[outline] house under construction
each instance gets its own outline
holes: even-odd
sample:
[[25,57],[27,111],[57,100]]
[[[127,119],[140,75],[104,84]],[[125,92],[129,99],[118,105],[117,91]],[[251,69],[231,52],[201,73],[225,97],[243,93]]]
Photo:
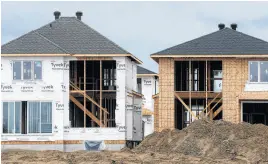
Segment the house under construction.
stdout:
[[221,119],[235,123],[245,121],[251,123],[262,123],[268,125],[268,46],[268,42],[253,37],[237,31],[237,24],[232,24],[230,29],[223,24],[219,24],[219,30],[210,34],[206,35],[190,41],[164,50],[151,55],[151,56],[159,65],[159,94],[154,96],[155,131],[160,131],[166,128],[174,128],[181,129],[185,127],[195,120],[204,117],[212,119]]
[[82,20],[82,12],[77,12],[75,17],[61,17],[59,12],[54,12],[55,20],[14,40],[11,41],[1,47],[2,52],[1,56],[2,74],[1,86],[3,117],[2,141],[1,143],[2,149],[6,149],[13,148],[55,150],[73,151],[74,150],[86,150],[98,148],[117,150],[127,145],[131,146],[137,142],[141,141],[143,136],[141,108],[142,104],[142,94],[137,92],[137,65],[142,63],[139,59],[116,44],[87,25]]

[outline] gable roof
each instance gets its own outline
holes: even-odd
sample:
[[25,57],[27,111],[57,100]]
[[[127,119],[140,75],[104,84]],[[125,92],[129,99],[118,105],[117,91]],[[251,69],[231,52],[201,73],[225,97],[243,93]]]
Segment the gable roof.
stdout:
[[150,74],[154,75],[158,74],[154,72],[140,66],[137,66],[137,74],[141,74],[139,75],[144,74],[148,74],[146,75]]
[[187,42],[166,49],[156,53],[152,54],[152,58],[155,55],[193,55],[233,55],[231,54],[240,55],[259,55],[268,54],[268,42],[262,40],[248,35],[229,28],[225,28],[220,30]]
[[40,28],[30,32],[24,35],[1,46],[2,54],[131,54],[125,50],[81,21],[74,17],[61,17],[52,22]]

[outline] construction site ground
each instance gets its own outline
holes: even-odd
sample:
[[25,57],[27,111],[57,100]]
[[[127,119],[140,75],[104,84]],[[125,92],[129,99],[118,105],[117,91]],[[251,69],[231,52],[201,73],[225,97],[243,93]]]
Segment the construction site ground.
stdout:
[[146,164],[167,163],[190,164],[200,163],[203,164],[217,163],[222,164],[243,164],[247,163],[252,164],[268,164],[268,126],[257,124],[252,125],[247,123],[235,124],[223,121],[217,121],[197,120],[182,130],[172,130],[166,129],[161,132],[156,132],[148,136],[140,145],[133,149],[124,149],[120,151],[104,151],[98,152],[78,151],[74,152],[46,151],[10,150],[2,152],[2,163],[39,163],[37,164],[46,163],[46,164],[53,163],[58,164],[69,163],[67,164],[85,163],[122,164],[141,163]]

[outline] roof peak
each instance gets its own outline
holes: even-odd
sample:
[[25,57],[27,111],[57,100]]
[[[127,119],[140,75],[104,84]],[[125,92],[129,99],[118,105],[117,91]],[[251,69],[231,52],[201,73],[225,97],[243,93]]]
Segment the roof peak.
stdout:
[[228,27],[224,27],[224,28],[202,36],[196,38],[191,40],[171,47],[158,52],[151,55],[215,55],[234,54],[238,55],[247,54],[268,54],[268,42],[233,29]]

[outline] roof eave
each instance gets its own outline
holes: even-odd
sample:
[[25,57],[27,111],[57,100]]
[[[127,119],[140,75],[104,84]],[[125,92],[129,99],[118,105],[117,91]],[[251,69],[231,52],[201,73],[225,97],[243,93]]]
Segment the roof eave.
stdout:
[[144,63],[142,61],[133,55],[131,54],[1,54],[1,57],[37,57],[35,56],[42,57],[47,57],[60,56],[64,56],[81,57],[116,57],[120,56],[129,57],[133,59],[136,63],[140,64]]
[[143,77],[154,76],[158,76],[158,74],[137,74],[137,77]]
[[268,54],[216,54],[212,55],[196,54],[179,54],[175,55],[169,54],[152,54],[151,57],[154,60],[158,62],[159,58],[205,58],[203,57],[224,58],[254,58],[258,57],[263,58],[267,58],[268,56]]

